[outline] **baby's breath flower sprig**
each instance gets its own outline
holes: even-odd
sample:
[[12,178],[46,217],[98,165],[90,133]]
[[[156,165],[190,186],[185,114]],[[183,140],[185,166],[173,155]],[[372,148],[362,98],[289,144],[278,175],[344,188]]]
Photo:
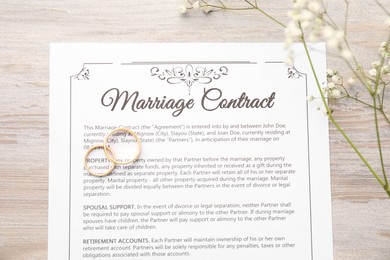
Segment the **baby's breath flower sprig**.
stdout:
[[[336,23],[329,14],[327,10],[327,5],[324,0],[292,0],[292,9],[287,13],[290,20],[286,25],[261,8],[257,0],[242,0],[242,6],[229,6],[222,0],[202,0],[194,2],[186,0],[184,5],[179,8],[180,13],[185,14],[189,9],[200,10],[206,13],[225,10],[255,10],[273,21],[280,27],[284,29],[286,48],[294,42],[302,43],[319,91],[320,97],[308,96],[306,101],[310,102],[316,99],[322,100],[319,109],[323,111],[383,188],[390,198],[390,187],[386,172],[382,150],[381,135],[378,116],[382,115],[388,127],[390,123],[389,117],[385,111],[385,91],[390,84],[390,31],[388,40],[381,43],[378,52],[380,58],[370,64],[368,69],[359,63],[353,52],[347,37],[348,31],[349,0],[344,0],[345,13],[343,29]],[[378,152],[381,168],[381,172],[375,170],[333,116],[333,110],[329,104],[328,99],[348,99],[373,109]],[[344,78],[336,69],[328,70],[326,86],[322,86],[319,81],[316,69],[312,63],[311,56],[306,39],[313,41],[325,41],[329,52],[333,52],[346,63],[352,75],[344,84]],[[384,27],[390,27],[390,13],[378,0],[374,0],[385,13]],[[365,91],[373,102],[359,97],[359,91],[353,91],[348,88],[352,86]],[[292,62],[294,58],[290,50],[287,61]]]
[[[267,17],[282,27],[286,27],[282,22],[270,15],[263,9],[258,5],[258,1],[256,0],[251,1],[247,0],[243,0],[242,2],[244,5],[237,6],[233,6],[225,4],[225,1],[219,0],[214,0],[216,1],[210,0],[211,1],[201,0],[197,1],[185,0],[185,4],[180,6],[178,10],[182,10],[182,6],[186,6],[186,11],[191,9],[200,10],[207,14],[213,12],[226,10],[231,11],[243,11],[254,10],[258,11],[263,15]],[[179,12],[183,14],[187,12]]]
[[[349,78],[347,84],[344,84],[344,82],[343,78],[339,73],[337,70],[332,69],[328,69],[327,72],[327,87],[322,88],[325,94],[326,93],[335,89],[340,90],[339,95],[328,95],[327,98],[330,99],[350,99],[371,108],[374,108],[374,106],[366,102],[358,96],[358,92],[352,94],[349,89],[349,87],[355,85],[356,83],[356,78],[353,77]],[[336,78],[336,82],[335,84],[335,80]]]
[[[179,13],[184,14],[189,10],[193,9],[194,10],[200,10],[207,14],[213,12],[225,10],[241,10],[239,11],[246,10],[251,10],[255,8],[249,7],[228,7],[221,1],[219,1],[215,3],[208,2],[204,0],[194,1],[188,0],[184,0],[184,4],[180,5],[179,6]],[[183,7],[187,8],[185,9],[187,10],[183,11]]]

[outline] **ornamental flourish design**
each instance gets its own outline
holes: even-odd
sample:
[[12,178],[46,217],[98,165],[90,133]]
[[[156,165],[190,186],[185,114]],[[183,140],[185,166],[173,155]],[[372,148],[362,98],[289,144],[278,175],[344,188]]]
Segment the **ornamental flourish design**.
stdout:
[[295,67],[296,66],[292,66],[287,69],[287,72],[288,78],[295,79],[297,79],[302,77],[306,74],[304,74],[298,71]]
[[88,68],[84,66],[83,66],[82,70],[77,74],[75,76],[76,79],[79,80],[89,80],[90,72]]
[[179,84],[183,83],[187,85],[189,93],[190,94],[191,89],[192,85],[196,83],[201,84],[210,84],[213,80],[217,80],[224,76],[228,74],[228,70],[226,66],[222,66],[218,69],[209,69],[205,67],[200,66],[195,68],[189,64],[184,67],[184,68],[179,66],[171,69],[161,69],[157,67],[152,67],[150,71],[152,76],[157,77],[161,80],[166,80],[170,84]]

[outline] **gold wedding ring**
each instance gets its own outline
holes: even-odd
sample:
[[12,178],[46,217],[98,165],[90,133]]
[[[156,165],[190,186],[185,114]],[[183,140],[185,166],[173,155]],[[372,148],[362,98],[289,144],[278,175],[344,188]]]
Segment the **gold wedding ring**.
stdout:
[[[133,163],[138,157],[140,153],[141,149],[141,143],[139,137],[131,130],[127,128],[116,128],[109,133],[104,139],[103,144],[99,144],[91,147],[87,151],[84,157],[84,164],[85,168],[90,174],[94,176],[101,177],[111,174],[117,164],[122,165]],[[137,149],[134,157],[130,159],[124,161],[120,161],[116,159],[113,151],[108,145],[108,141],[110,137],[117,132],[123,132],[128,133],[133,136],[135,140],[137,145]],[[87,161],[90,154],[94,149],[103,149],[106,156],[111,166],[105,171],[101,173],[95,172],[89,165]]]
[[[113,130],[105,137],[103,144],[104,151],[106,155],[109,160],[116,164],[123,165],[133,163],[138,157],[140,153],[141,149],[141,143],[139,137],[131,130],[127,128],[117,128]],[[115,132],[123,132],[128,133],[133,136],[136,142],[137,146],[137,150],[135,155],[134,158],[129,159],[124,161],[119,161],[115,159],[113,154],[110,155],[109,151],[108,140]]]
[[[96,172],[91,169],[87,161],[90,154],[93,150],[97,149],[101,149],[105,150],[105,148],[100,144],[101,145],[96,145],[91,147],[86,153],[84,159],[84,165],[86,169],[91,175],[99,177],[103,177],[108,175],[113,171],[115,167],[115,163],[113,161],[109,160],[108,160],[111,166],[110,165],[109,169],[101,173]],[[111,148],[107,147],[106,149],[114,158],[113,150],[112,152]]]

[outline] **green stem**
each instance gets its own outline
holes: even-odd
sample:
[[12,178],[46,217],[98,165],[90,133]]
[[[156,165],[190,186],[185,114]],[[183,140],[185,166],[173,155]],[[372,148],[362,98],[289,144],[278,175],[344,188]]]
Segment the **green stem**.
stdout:
[[[389,185],[385,169],[384,164],[383,156],[382,151],[380,136],[378,120],[377,111],[378,110],[374,108],[374,113],[375,125],[376,135],[379,153],[381,166],[382,171],[385,183],[384,188],[387,192],[388,191]],[[376,97],[375,92],[373,96],[374,107],[376,107]]]
[[226,7],[222,1],[220,0],[219,1],[222,7],[223,6],[225,9]]
[[255,1],[255,4],[254,4],[247,0],[244,0],[245,2],[251,6],[252,7],[241,7],[243,8],[237,7],[228,7],[221,1],[218,2],[222,5],[218,5],[207,3],[206,1],[202,0],[202,6],[205,7],[210,7],[218,9],[218,10],[215,11],[224,10],[232,10],[236,11],[251,10],[256,10],[263,14],[265,16],[270,19],[284,28],[286,28],[286,25],[285,25],[281,22],[270,15],[263,10],[258,7],[257,1]]
[[382,114],[389,125],[390,125],[390,120],[387,116],[383,110],[382,108],[381,110],[379,110]]
[[210,7],[218,9],[219,10],[213,10],[216,11],[224,10],[241,11],[248,10],[252,10],[255,8],[234,8],[226,7],[210,4],[206,4],[208,3],[204,4],[203,3],[202,7]]
[[281,22],[276,19],[261,9],[257,6],[257,3],[254,4],[248,1],[249,0],[243,0],[255,9],[262,13],[265,16],[278,24],[284,28],[286,28],[286,25],[285,25]]
[[382,95],[381,94],[382,98],[380,105],[380,109],[383,110],[384,108],[384,102],[385,96],[386,84],[383,84]]
[[355,145],[351,140],[333,117],[331,112],[327,104],[326,99],[323,92],[322,91],[321,86],[314,67],[306,42],[303,36],[302,36],[301,40],[303,44],[305,51],[307,57],[313,74],[319,91],[321,96],[322,101],[326,109],[328,116],[330,120],[337,129],[342,135],[352,148],[366,166],[374,176],[380,184],[386,191],[390,198],[390,193],[389,188],[378,175],[365,158],[360,152]]
[[347,34],[348,18],[349,6],[349,1],[347,0],[345,0],[346,5],[345,12],[344,28],[345,37]]
[[[383,177],[384,177],[385,185],[384,187],[387,192],[389,188],[389,186],[385,169],[384,164],[380,135],[379,128],[377,109],[374,109],[374,114],[375,128],[377,141],[380,160]],[[382,72],[381,69],[377,72],[377,73],[375,81],[375,88],[373,93],[371,93],[373,100],[374,107],[376,108],[377,101],[377,97],[380,102],[381,102],[379,97],[378,97],[377,96],[381,79]],[[380,64],[379,68],[384,68],[383,67],[385,59],[385,55],[383,55]],[[386,45],[388,45],[390,41],[390,34],[389,36]],[[381,110],[383,111],[383,107]]]
[[376,1],[376,2],[381,9],[389,16],[390,16],[390,12],[377,0]]
[[355,101],[365,105],[372,108],[377,109],[379,109],[374,106],[359,99],[348,94],[347,93],[347,98],[349,98]]
[[320,2],[322,6],[323,10],[324,8],[324,13],[329,20],[331,25],[336,29],[338,30],[339,29],[336,22],[334,21],[328,13],[327,10],[327,8],[323,0],[320,0]]
[[250,7],[245,8],[241,8],[237,7],[238,8],[232,7],[228,7],[226,6],[220,1],[221,6],[213,4],[207,3],[206,1],[202,0],[201,7],[210,7],[218,9],[213,11],[228,10],[237,11],[252,10],[256,8],[248,8]]

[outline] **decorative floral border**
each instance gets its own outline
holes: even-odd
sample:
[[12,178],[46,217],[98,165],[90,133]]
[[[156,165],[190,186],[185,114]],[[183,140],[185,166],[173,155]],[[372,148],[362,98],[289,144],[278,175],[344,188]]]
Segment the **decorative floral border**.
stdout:
[[194,68],[190,63],[184,67],[180,66],[174,67],[170,69],[161,69],[158,67],[151,67],[150,72],[152,77],[156,77],[161,80],[166,80],[167,83],[172,84],[179,84],[183,83],[187,85],[189,93],[190,93],[192,85],[196,83],[201,84],[210,84],[213,80],[217,80],[224,76],[228,75],[228,69],[226,66],[222,66],[217,69],[212,68],[210,69],[205,67],[199,66]]

